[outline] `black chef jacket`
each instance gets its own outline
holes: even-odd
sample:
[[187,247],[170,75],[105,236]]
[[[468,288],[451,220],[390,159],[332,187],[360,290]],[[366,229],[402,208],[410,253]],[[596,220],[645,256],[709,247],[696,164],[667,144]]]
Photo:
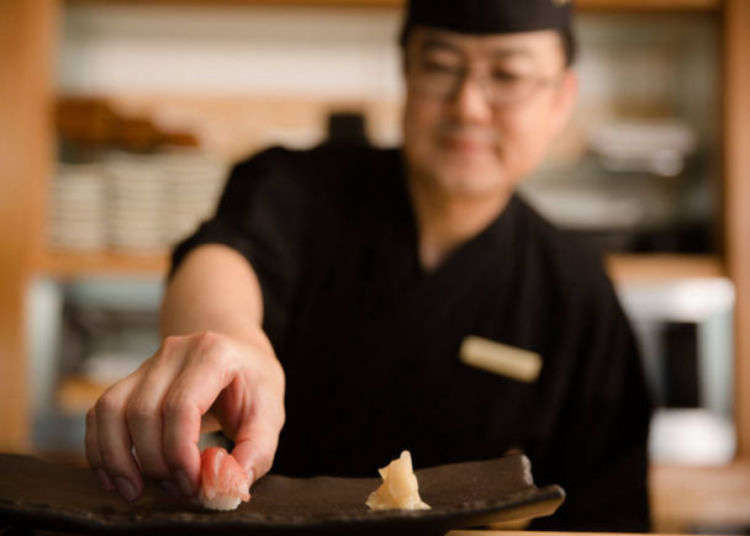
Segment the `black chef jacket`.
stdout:
[[[215,215],[174,250],[173,271],[189,250],[207,242],[228,245],[247,257],[258,275],[264,302],[264,327],[286,372],[286,420],[275,459],[273,472],[299,476],[316,474],[370,476],[404,449],[411,451],[417,467],[496,457],[515,447],[529,456],[537,485],[562,484],[568,497],[556,516],[535,521],[533,529],[647,531],[646,446],[650,404],[633,335],[597,256],[541,218],[516,194],[493,223],[450,254],[438,268],[425,272],[418,259],[417,225],[406,186],[402,152],[365,147],[323,146],[305,152],[271,148],[234,167]],[[541,354],[544,363],[537,382],[524,383],[462,364],[458,358],[459,343],[470,333]]]

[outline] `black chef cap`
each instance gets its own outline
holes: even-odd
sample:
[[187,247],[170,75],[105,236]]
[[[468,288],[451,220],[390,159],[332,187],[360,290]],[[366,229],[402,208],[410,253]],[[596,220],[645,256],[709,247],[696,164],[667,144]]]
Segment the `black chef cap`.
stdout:
[[462,33],[477,34],[489,34],[518,32],[551,29],[566,31],[570,29],[572,10],[571,0],[409,0],[404,24],[400,38],[403,46],[411,29],[418,25],[438,28]]

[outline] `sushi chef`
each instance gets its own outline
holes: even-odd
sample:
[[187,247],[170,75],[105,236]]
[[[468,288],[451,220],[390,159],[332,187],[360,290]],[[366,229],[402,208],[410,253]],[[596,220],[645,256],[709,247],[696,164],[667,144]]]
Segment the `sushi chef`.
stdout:
[[[296,476],[318,475],[376,476],[376,470],[408,448],[417,467],[498,457],[515,448],[529,456],[536,483],[563,485],[568,498],[556,515],[533,522],[537,529],[646,531],[649,526],[646,480],[646,446],[650,404],[633,335],[599,259],[589,247],[546,222],[515,191],[517,184],[536,168],[570,116],[577,93],[570,5],[566,0],[414,0],[408,5],[401,38],[406,95],[402,148],[386,150],[366,146],[328,144],[307,151],[272,147],[235,165],[214,216],[176,247],[161,316],[162,346],[139,369],[110,388],[87,414],[86,453],[103,486],[133,501],[143,490],[143,477],[158,479],[167,490],[195,494],[199,476],[199,433],[217,427],[234,442],[234,456],[256,481],[269,471]],[[461,357],[468,340],[480,341],[490,363],[500,347],[504,366],[490,370]],[[513,373],[515,361],[541,364],[530,375]]]

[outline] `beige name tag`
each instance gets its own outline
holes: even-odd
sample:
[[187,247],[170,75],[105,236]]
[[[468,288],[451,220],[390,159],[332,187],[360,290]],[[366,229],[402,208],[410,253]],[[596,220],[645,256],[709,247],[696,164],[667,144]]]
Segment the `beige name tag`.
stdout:
[[461,362],[470,366],[510,378],[515,380],[529,383],[537,380],[542,366],[542,359],[539,354],[472,335],[464,338],[460,348],[459,355]]

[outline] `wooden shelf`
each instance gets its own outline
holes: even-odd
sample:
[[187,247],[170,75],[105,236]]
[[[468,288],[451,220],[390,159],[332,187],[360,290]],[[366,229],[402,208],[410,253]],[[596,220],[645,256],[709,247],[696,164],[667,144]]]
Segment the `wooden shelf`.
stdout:
[[576,0],[576,6],[578,10],[605,11],[638,11],[643,12],[654,11],[658,12],[673,11],[719,11],[721,7],[721,0]]
[[606,257],[606,268],[611,278],[618,283],[653,281],[663,281],[669,279],[675,279],[727,277],[723,264],[717,256],[709,255],[661,254],[613,254]]
[[[145,5],[164,5],[243,6],[255,5],[272,6],[323,7],[351,7],[400,8],[404,5],[404,0],[218,0],[210,2],[203,0],[65,0],[70,4],[93,3]],[[721,7],[721,0],[576,0],[576,6],[577,10],[607,11],[611,12],[618,11],[658,12],[671,11],[719,11]]]
[[58,409],[67,415],[80,415],[85,413],[93,405],[109,386],[92,381],[82,376],[70,376],[62,379],[58,387],[55,398]]
[[89,253],[77,252],[49,251],[42,255],[37,272],[44,275],[60,278],[71,278],[95,275],[128,275],[157,276],[166,275],[169,264],[169,258],[168,253],[149,253],[141,255],[113,252],[93,252]]
[[[169,252],[138,255],[115,252],[97,252],[87,253],[56,251],[46,251],[40,260],[37,272],[51,277],[70,278],[94,275],[140,275],[157,276],[166,274],[169,266]],[[606,257],[606,268],[611,277],[618,282],[643,281],[659,281],[667,279],[686,278],[726,277],[726,273],[718,257],[710,255],[651,254],[613,254]]]

